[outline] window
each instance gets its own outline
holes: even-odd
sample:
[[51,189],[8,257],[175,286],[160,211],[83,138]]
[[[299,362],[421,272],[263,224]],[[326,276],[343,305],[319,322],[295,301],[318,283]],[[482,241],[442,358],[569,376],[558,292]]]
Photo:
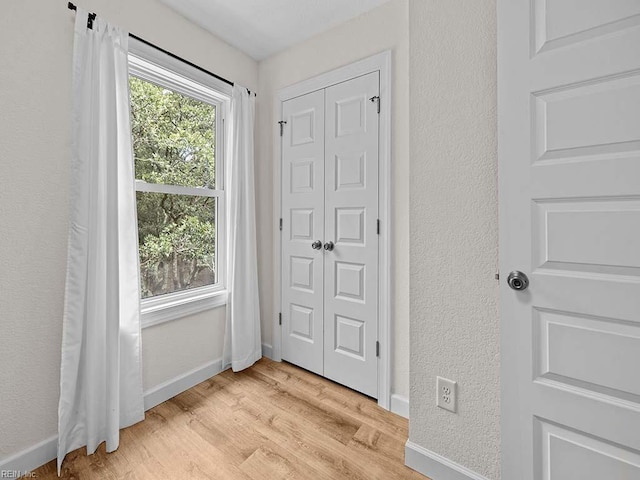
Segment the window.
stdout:
[[132,138],[135,168],[143,327],[219,305],[226,301],[224,289],[224,210],[225,194],[223,182],[223,124],[229,96],[199,80],[194,69],[159,52],[145,52],[156,57],[150,59],[133,48],[129,58]]

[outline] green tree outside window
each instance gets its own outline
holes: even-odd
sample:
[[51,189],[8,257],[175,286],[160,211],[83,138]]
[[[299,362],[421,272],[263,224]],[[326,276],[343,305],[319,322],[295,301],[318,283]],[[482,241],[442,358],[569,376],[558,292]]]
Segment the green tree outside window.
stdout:
[[[155,184],[216,189],[215,139],[216,106],[167,89],[132,76],[130,82],[132,134],[136,179]],[[208,285],[216,283],[216,198],[208,196],[186,195],[137,191],[138,228],[142,298]]]

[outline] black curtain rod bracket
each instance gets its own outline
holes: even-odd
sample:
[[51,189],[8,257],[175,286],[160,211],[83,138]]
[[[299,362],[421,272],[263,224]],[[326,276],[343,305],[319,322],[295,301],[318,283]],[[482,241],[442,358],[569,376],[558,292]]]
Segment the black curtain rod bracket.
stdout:
[[[232,86],[234,86],[234,82],[227,79],[205,69],[187,60],[137,36],[129,32],[130,37],[165,54],[190,66],[219,80]],[[96,13],[90,13],[87,22],[87,28],[92,29],[94,21],[96,17]],[[76,5],[71,2],[68,2],[68,10],[77,11]],[[252,92],[247,88],[249,96]]]
[[[87,21],[87,28],[92,29],[93,27],[93,23],[96,17],[96,13],[89,13]],[[77,11],[77,9],[76,5],[71,2],[68,2],[68,6],[67,4],[68,9],[73,11]]]

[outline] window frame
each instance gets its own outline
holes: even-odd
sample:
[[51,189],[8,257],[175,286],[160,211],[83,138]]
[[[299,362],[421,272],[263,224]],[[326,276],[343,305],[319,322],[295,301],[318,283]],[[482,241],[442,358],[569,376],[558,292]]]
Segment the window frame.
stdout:
[[226,166],[225,120],[229,115],[232,86],[213,77],[134,38],[130,38],[128,55],[129,75],[216,106],[215,158],[216,163],[215,189],[149,183],[135,179],[135,191],[145,192],[205,196],[216,198],[216,284],[179,291],[140,299],[142,329],[148,327],[221,306],[227,304],[226,271],[226,234],[227,230],[226,215],[226,192],[224,183]]

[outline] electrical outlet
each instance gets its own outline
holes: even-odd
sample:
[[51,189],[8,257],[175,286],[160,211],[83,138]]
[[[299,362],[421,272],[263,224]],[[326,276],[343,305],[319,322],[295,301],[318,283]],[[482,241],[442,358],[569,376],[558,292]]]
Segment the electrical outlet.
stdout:
[[437,376],[437,406],[455,413],[457,410],[457,383],[451,380]]

